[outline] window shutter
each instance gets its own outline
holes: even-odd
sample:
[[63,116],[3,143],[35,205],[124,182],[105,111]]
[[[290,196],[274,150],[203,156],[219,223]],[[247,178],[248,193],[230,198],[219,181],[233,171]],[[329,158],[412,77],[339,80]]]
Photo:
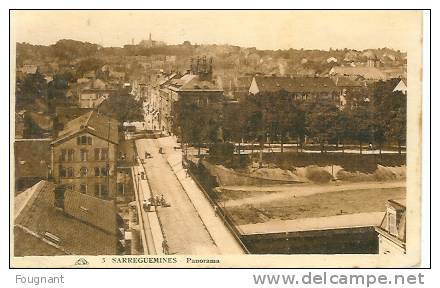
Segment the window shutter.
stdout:
[[389,213],[389,230],[390,234],[394,235],[395,237],[397,234],[397,227],[396,214],[392,213]]
[[102,150],[101,148],[101,160],[107,160],[108,158],[108,150],[107,148],[103,148]]

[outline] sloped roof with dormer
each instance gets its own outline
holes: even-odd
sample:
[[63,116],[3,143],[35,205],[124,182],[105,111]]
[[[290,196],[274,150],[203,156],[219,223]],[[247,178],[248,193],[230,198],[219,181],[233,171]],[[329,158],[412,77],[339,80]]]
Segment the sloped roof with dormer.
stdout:
[[65,210],[55,207],[55,184],[45,181],[41,181],[26,191],[16,196],[14,200],[14,254],[18,256],[35,255],[35,256],[73,254],[86,255],[113,255],[118,253],[118,228],[116,219],[117,215],[115,206],[108,201],[100,199],[92,199],[92,197],[69,190],[65,192]]
[[390,226],[388,222],[390,217],[387,217],[389,212],[387,211],[377,231],[391,239],[404,243],[406,242],[406,199],[392,199],[387,201],[387,210],[390,209],[395,211],[396,217],[396,226],[397,234],[393,236],[390,232],[389,227]]

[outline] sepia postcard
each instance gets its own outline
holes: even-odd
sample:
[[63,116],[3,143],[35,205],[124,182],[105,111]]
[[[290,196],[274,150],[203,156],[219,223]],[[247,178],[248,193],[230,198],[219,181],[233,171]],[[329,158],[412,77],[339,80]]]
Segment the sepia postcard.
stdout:
[[421,252],[421,215],[422,15],[421,11],[377,10],[153,10],[10,10],[10,266],[17,268],[162,268],[413,267],[419,265]]

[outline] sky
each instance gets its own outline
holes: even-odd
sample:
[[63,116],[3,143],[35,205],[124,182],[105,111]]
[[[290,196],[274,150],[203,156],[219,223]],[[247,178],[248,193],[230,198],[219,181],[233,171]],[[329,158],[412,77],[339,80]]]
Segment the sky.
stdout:
[[16,42],[46,45],[52,44],[61,39],[71,39],[96,43],[106,47],[113,46],[121,47],[126,44],[131,44],[132,40],[136,43],[152,34],[153,40],[159,40],[171,44],[179,44],[186,40],[199,44],[228,44],[261,49],[326,49],[347,48],[360,50],[370,48],[379,48],[386,47],[407,51],[421,33],[421,13],[413,11],[57,11],[11,11],[11,35]]

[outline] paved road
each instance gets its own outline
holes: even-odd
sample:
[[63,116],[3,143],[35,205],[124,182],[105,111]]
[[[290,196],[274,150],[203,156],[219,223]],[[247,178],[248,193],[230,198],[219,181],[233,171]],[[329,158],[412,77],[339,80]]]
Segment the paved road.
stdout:
[[179,146],[175,137],[168,136],[170,137],[162,137],[156,140],[163,149],[165,153],[164,157],[166,158],[172,169],[179,180],[200,216],[207,229],[214,240],[221,254],[227,254],[231,255],[244,254],[245,252],[243,248],[223,221],[217,214],[210,202],[193,179],[186,172],[182,165],[182,153],[180,149],[174,149],[174,147]]
[[158,151],[159,147],[156,139],[140,139],[136,141],[136,147],[141,158],[148,151],[154,158],[146,159],[144,165],[153,195],[158,195],[163,194],[166,201],[170,203],[172,207],[158,207],[158,213],[162,225],[165,238],[169,247],[169,254],[190,254],[197,255],[220,254],[219,250],[203,223],[197,211],[166,160]]

